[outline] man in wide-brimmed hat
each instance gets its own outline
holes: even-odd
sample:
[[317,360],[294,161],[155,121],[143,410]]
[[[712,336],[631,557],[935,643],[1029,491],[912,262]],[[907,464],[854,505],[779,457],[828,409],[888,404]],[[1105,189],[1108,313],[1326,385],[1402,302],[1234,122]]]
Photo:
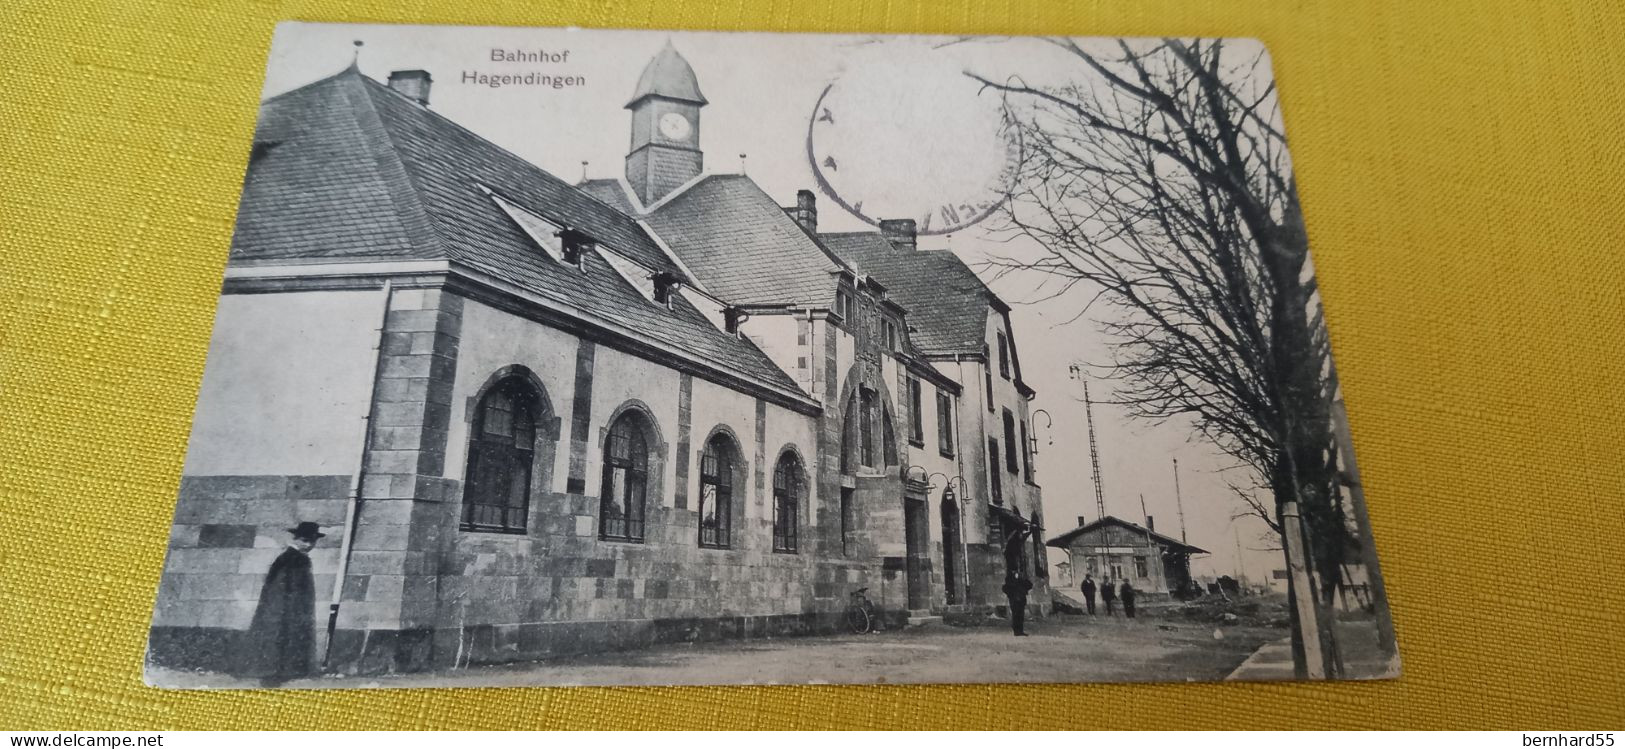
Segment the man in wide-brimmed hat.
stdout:
[[244,641],[242,660],[244,675],[259,676],[265,686],[277,686],[290,680],[309,676],[314,666],[315,633],[314,584],[308,553],[324,535],[316,522],[304,521],[287,530],[293,535],[288,547],[272,564],[265,578],[256,611]]

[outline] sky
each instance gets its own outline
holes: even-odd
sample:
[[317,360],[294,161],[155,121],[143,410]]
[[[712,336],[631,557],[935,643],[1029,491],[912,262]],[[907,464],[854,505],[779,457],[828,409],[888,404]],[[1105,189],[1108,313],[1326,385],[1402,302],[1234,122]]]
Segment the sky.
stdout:
[[[692,65],[709,104],[701,111],[700,140],[708,173],[746,173],[781,204],[793,204],[796,189],[818,189],[814,161],[837,196],[875,218],[934,216],[929,235],[920,237],[921,248],[953,250],[974,267],[989,254],[1022,250],[991,239],[987,222],[956,226],[940,209],[983,202],[1009,144],[988,123],[989,97],[961,73],[967,69],[995,80],[1018,73],[1034,84],[1085,76],[1053,49],[1029,39],[984,39],[505,28],[286,24],[279,26],[270,54],[264,96],[274,95],[338,72],[355,59],[364,74],[383,81],[393,69],[425,69],[433,76],[430,108],[568,181],[620,176],[630,137],[626,103],[646,62],[670,40]],[[1237,574],[1259,581],[1283,565],[1262,521],[1246,516],[1225,483],[1227,460],[1183,423],[1130,420],[1115,406],[1096,403],[1094,420],[1107,513],[1139,523],[1149,513],[1160,533],[1182,535],[1172,462],[1177,459],[1187,541],[1212,553],[1192,561],[1196,574]],[[1033,419],[1038,445],[1036,462],[1050,538],[1073,528],[1077,516],[1097,517],[1081,386],[1068,375],[1072,364],[1108,361],[1111,346],[1081,312],[1085,290],[1044,302],[1032,291],[1036,279],[1016,277],[993,284],[1010,306],[1022,373],[1037,393]],[[463,81],[467,74],[527,74],[579,77],[581,84],[562,88],[530,86],[491,87]],[[822,192],[818,196],[820,231],[854,231],[871,227]],[[493,62],[493,50],[545,52],[559,62]],[[1092,378],[1091,396],[1110,401],[1111,382]],[[810,129],[820,103],[831,109],[831,124]],[[826,158],[847,166],[830,170]]]

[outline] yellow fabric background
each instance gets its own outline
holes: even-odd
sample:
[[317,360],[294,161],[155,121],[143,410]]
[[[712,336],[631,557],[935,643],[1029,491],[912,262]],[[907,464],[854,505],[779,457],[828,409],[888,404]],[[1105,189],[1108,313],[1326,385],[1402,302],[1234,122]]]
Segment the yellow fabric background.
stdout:
[[[605,3],[324,0],[273,2],[7,0],[0,3],[0,502],[0,728],[1019,727],[1625,727],[1625,576],[1619,551],[1625,536],[1625,291],[1625,4],[1615,0],[1561,2],[1212,2],[1208,0],[1015,2],[620,0]],[[1398,682],[1320,685],[1009,686],[455,690],[301,693],[181,693],[144,688],[139,667],[273,25],[280,20],[945,33],[1258,36],[1271,47],[1405,664]]]

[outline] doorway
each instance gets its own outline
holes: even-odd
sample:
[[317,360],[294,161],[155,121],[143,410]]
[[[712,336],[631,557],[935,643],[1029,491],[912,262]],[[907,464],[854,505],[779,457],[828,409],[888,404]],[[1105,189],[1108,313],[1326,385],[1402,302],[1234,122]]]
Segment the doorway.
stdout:
[[958,507],[954,498],[950,495],[944,497],[941,502],[943,576],[947,604],[952,605],[960,603],[959,556],[961,549],[961,534]]
[[905,498],[905,543],[908,609],[920,610],[929,608],[929,562],[928,551],[929,545],[927,504],[924,499]]

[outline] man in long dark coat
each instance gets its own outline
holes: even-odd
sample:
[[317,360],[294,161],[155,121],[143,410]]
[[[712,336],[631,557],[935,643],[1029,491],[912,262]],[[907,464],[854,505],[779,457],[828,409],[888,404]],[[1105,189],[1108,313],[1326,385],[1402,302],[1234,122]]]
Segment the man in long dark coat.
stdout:
[[314,583],[308,554],[322,534],[317,523],[305,521],[288,531],[294,535],[288,547],[271,565],[264,581],[257,608],[244,641],[243,663],[246,675],[259,677],[265,686],[277,686],[290,680],[309,676],[314,667],[315,628]]
[[1093,579],[1091,574],[1086,573],[1086,576],[1081,586],[1081,590],[1085,601],[1088,615],[1094,616],[1096,612],[1096,600],[1097,584]]
[[1135,599],[1137,592],[1131,585],[1127,579],[1122,581],[1119,596],[1122,601],[1124,611],[1127,618],[1135,618]]
[[1024,630],[1025,614],[1028,593],[1032,587],[1032,583],[1012,570],[1008,573],[1002,590],[1007,597],[1014,636],[1027,636]]
[[1116,589],[1110,579],[1111,578],[1107,578],[1101,588],[1101,595],[1107,615],[1111,617],[1115,615],[1114,605],[1116,597]]

